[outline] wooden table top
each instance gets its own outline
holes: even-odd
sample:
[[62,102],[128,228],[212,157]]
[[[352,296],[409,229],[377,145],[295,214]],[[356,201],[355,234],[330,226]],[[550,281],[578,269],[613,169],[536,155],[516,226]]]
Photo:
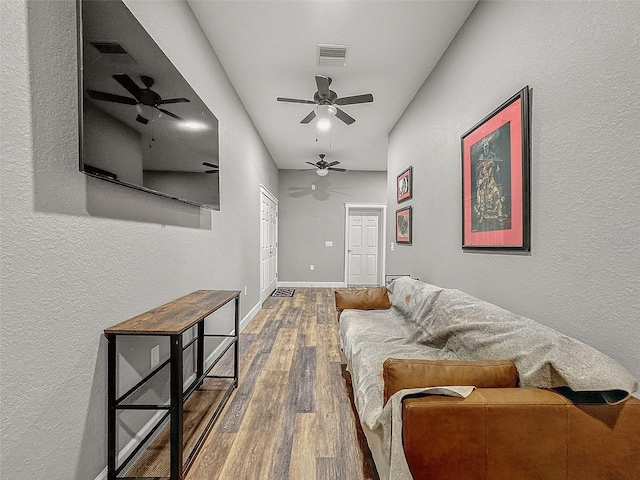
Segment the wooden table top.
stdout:
[[210,290],[199,290],[110,327],[103,331],[107,334],[169,335],[180,334],[229,302],[240,295],[240,291]]

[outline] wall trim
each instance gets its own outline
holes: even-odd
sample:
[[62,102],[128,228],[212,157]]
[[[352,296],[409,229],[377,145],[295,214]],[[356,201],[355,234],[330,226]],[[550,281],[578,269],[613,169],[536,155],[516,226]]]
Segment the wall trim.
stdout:
[[345,288],[346,286],[345,282],[339,282],[341,281],[333,282],[298,282],[282,281],[278,281],[278,287],[291,288],[297,287],[302,288],[310,288],[314,287],[321,288]]
[[[156,424],[164,413],[162,410],[155,414],[125,446],[118,454],[118,462],[122,461],[139,445],[141,441]],[[258,302],[247,314],[240,322],[240,332],[242,332],[255,316],[261,308],[261,302]],[[214,360],[217,356],[231,341],[227,339],[218,346],[212,352],[205,360],[205,366]],[[108,470],[107,465],[98,475],[94,480],[107,480]],[[195,373],[185,380],[184,385],[186,388],[195,378]],[[144,452],[141,450],[140,455]],[[229,334],[233,334],[232,330]]]

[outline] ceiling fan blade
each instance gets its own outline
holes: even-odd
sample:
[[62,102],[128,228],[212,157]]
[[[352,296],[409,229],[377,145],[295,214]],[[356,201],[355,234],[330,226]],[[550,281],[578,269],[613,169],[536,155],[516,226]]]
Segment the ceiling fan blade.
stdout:
[[140,101],[140,97],[141,91],[140,87],[126,74],[117,74],[112,77],[119,83],[136,98],[136,100]]
[[92,90],[87,90],[89,97],[93,99],[118,103],[131,105],[135,105],[138,103],[135,99],[118,95]]
[[330,167],[327,169],[333,171],[345,172],[348,171],[344,168]]
[[317,168],[311,168],[307,169],[301,169],[298,171],[306,171],[317,170]]
[[355,122],[355,119],[339,108],[337,108],[336,117],[348,125],[350,125]]
[[311,104],[315,104],[315,102],[310,100],[295,99],[291,98],[279,97],[278,96],[277,101],[284,102],[294,103]]
[[149,120],[145,118],[138,114],[136,118],[136,121],[145,125],[149,123]]
[[303,119],[302,119],[300,123],[305,124],[307,124],[313,120],[316,116],[315,110],[313,110]]
[[304,162],[317,168],[318,168],[318,165],[314,163],[310,162],[306,161],[308,162]]
[[160,108],[158,108],[158,110],[178,120],[182,120],[182,118],[164,109]]
[[315,76],[316,83],[318,88],[318,93],[320,97],[328,98],[330,97],[329,86],[331,82],[329,77],[319,76]]
[[212,164],[207,162],[203,162],[202,165],[218,169],[220,167],[217,165]]
[[359,95],[339,98],[334,101],[334,105],[348,105],[365,103],[369,103],[374,101],[372,94],[363,94]]
[[207,170],[203,172],[206,174],[219,173],[219,170],[217,169],[215,170]]
[[190,102],[190,100],[186,98],[174,98],[172,99],[164,99],[157,102],[156,105],[159,105],[177,103]]
[[333,161],[327,164],[328,167],[332,167],[340,163],[339,161]]

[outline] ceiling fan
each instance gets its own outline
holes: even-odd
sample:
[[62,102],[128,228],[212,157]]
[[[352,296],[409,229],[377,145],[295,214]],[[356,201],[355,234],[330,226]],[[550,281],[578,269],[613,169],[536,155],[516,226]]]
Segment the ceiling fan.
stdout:
[[182,98],[162,99],[160,95],[151,89],[155,82],[153,78],[143,75],[139,78],[146,88],[141,88],[126,74],[117,74],[112,77],[134,97],[134,98],[88,89],[87,92],[90,98],[98,100],[130,105],[136,105],[138,112],[136,120],[143,124],[147,125],[150,120],[141,115],[144,113],[144,106],[154,108],[178,120],[182,120],[180,117],[160,107],[162,105],[174,103],[191,102],[186,98]]
[[333,171],[346,172],[347,170],[343,168],[339,168],[334,166],[340,163],[339,161],[333,161],[329,163],[324,160],[326,154],[319,154],[320,160],[314,163],[310,162],[304,162],[313,166],[315,168],[304,169],[300,171],[316,170],[316,174],[319,176],[326,176],[330,170]]
[[317,116],[316,109],[320,114],[323,110],[327,113],[335,116],[348,125],[353,124],[356,120],[338,107],[348,105],[373,102],[373,94],[364,94],[339,98],[335,91],[328,89],[332,82],[331,77],[320,76],[316,75],[315,78],[318,90],[314,95],[313,100],[306,100],[278,97],[276,101],[293,103],[314,104],[319,105],[299,122],[306,125]]
[[219,173],[219,166],[207,162],[203,162],[202,165],[212,168],[209,170],[205,170],[204,173],[206,174]]

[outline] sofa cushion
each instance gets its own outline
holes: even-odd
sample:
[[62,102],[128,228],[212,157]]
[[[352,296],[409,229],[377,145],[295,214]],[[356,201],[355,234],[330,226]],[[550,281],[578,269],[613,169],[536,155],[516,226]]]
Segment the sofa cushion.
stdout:
[[382,309],[389,309],[391,306],[386,287],[381,287],[359,288],[339,289],[335,291],[335,295],[336,309],[340,312],[346,309],[373,310]]
[[[412,477],[416,480],[440,479],[445,480],[475,480],[479,479],[504,480],[550,480],[567,479],[567,411],[572,404],[561,396],[547,390],[518,388],[514,389],[476,389],[467,398],[432,396],[405,399],[403,403],[403,446]],[[588,477],[583,477],[590,480],[619,477]]]
[[415,328],[415,324],[411,322],[394,307],[387,310],[367,310],[347,309],[342,314],[339,326],[340,343],[348,369],[352,378],[354,401],[361,423],[371,429],[379,428],[377,422],[383,410],[383,390],[382,365],[387,358],[422,358],[438,360],[455,359],[457,358],[450,352],[420,344],[407,342]]
[[407,359],[389,358],[384,363],[383,368],[384,390],[384,404],[395,393],[400,390],[410,388],[469,385],[481,388],[512,388],[517,386],[518,380],[518,373],[515,365],[511,360],[483,361],[431,360],[419,359]]

